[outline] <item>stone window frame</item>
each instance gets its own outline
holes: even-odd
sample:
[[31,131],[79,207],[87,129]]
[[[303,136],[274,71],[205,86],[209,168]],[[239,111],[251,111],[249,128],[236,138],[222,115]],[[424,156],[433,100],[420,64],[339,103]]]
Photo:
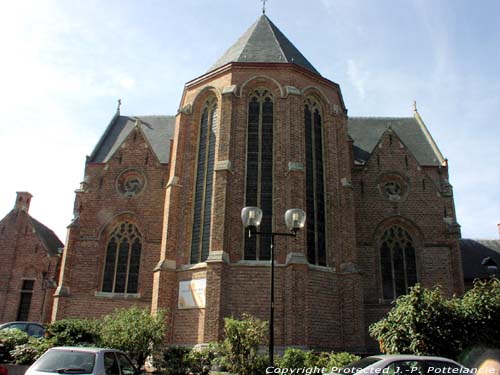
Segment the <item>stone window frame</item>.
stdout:
[[[326,252],[327,246],[327,218],[326,171],[325,164],[326,160],[325,135],[325,105],[314,95],[307,95],[304,101],[304,131],[305,163],[305,172],[306,212],[307,216],[306,223],[306,236],[307,256],[309,263],[322,266],[326,266],[327,262],[327,256]],[[323,224],[323,233],[318,232],[316,225],[321,222],[321,218],[318,214],[318,188],[321,188],[318,182],[317,156],[318,157],[315,126],[319,124],[315,121],[315,114],[319,115],[319,123],[321,139],[320,147],[321,151],[322,181],[321,179],[323,200],[322,199],[323,213],[322,218]],[[311,134],[310,134],[312,153],[312,168],[308,168],[307,152],[308,142],[308,135],[306,111],[309,106],[311,114]],[[307,202],[310,195],[312,195],[313,205],[311,210]],[[312,231],[314,234],[314,241],[309,237]],[[309,184],[312,181],[312,193]],[[310,227],[312,222],[315,227]],[[321,234],[323,238],[321,246]]]
[[[394,203],[398,203],[402,202],[406,200],[409,194],[410,190],[410,183],[408,177],[404,176],[397,172],[385,172],[378,177],[377,186],[379,192],[384,199],[390,202]],[[401,190],[401,194],[392,196],[387,192],[385,186],[389,183],[394,183],[400,186]]]
[[[190,250],[190,264],[194,264],[206,261],[208,257],[210,249],[211,233],[211,223],[214,193],[215,175],[215,170],[217,135],[217,131],[219,124],[219,101],[214,94],[210,94],[204,101],[204,104],[200,112],[199,123],[199,132],[197,138],[195,168],[193,183],[193,203]],[[205,140],[201,141],[204,134],[206,135]],[[203,155],[200,154],[200,150],[203,150]],[[210,178],[212,183],[207,184]],[[206,125],[204,123],[206,117]]]
[[[22,282],[20,290],[20,296],[19,300],[17,316],[16,321],[28,321],[31,308],[32,298],[33,298],[34,288],[36,283],[36,279],[28,277],[29,278],[22,278],[21,281]],[[26,288],[26,282],[30,282],[32,283],[30,288]]]
[[[129,198],[136,197],[140,195],[145,191],[147,183],[147,179],[145,175],[141,170],[134,168],[127,168],[120,172],[116,179],[115,184],[115,188],[118,193],[123,196]],[[129,175],[133,175],[134,174],[141,178],[141,182],[140,188],[136,193],[135,191],[127,192],[122,186],[125,182]]]
[[[380,297],[379,301],[383,303],[391,302],[401,295],[406,294],[409,288],[417,283],[421,280],[420,273],[419,259],[420,239],[416,231],[406,225],[403,221],[399,221],[397,220],[390,220],[384,225],[377,230],[376,238],[377,236],[376,246],[378,277],[377,277],[379,285]],[[395,279],[393,249],[391,249],[391,269],[392,291],[392,297],[384,295],[384,281],[383,268],[382,247],[385,241],[383,239],[387,232],[394,228],[401,228],[411,239],[413,250],[414,268],[415,272],[414,276],[416,281],[410,286],[411,281],[407,278],[408,271],[406,265],[406,253],[403,253],[403,259],[405,282],[405,292],[398,294],[395,284],[396,280]]]
[[[272,90],[264,86],[259,86],[250,90],[247,97],[246,110],[247,115],[245,145],[245,192],[244,196],[245,206],[256,206],[262,208],[263,214],[260,230],[266,232],[272,232],[274,216],[273,198],[274,194],[274,166],[275,150],[274,143],[276,103],[275,95]],[[243,260],[248,261],[268,261],[270,258],[270,248],[271,238],[268,236],[253,236],[249,238],[245,235],[243,243]],[[249,176],[249,132],[251,112],[251,104],[258,103],[258,111],[257,128],[258,143],[257,146],[257,167],[256,176]],[[264,173],[271,177],[271,182],[269,186],[270,204],[262,205],[262,182]],[[265,124],[270,126],[271,142],[271,152],[269,153],[263,145],[263,133]],[[265,105],[268,103],[272,104],[271,112],[266,114],[271,117],[271,122],[265,122],[264,118],[266,110]],[[256,179],[256,192],[251,192],[249,188],[249,180]],[[271,165],[269,169],[263,168],[264,161]],[[255,193],[255,197],[250,197],[249,193]],[[254,245],[255,249],[251,249]]]
[[[108,230],[104,238],[104,242],[102,247],[104,251],[101,274],[101,280],[99,290],[94,294],[97,296],[112,296],[129,297],[140,296],[140,283],[141,267],[144,250],[145,238],[136,222],[127,217],[123,217],[117,219],[108,225]],[[116,284],[119,258],[120,256],[120,245],[124,242],[119,240],[115,250],[112,282],[111,290],[105,286],[107,273],[108,275],[107,264],[108,256],[110,256],[110,244],[112,239],[118,235],[117,230],[123,225],[131,225],[135,230],[135,237],[130,238],[130,234],[125,234],[132,240],[128,246],[125,282],[123,291],[117,291]],[[140,239],[140,244],[137,268],[136,276],[137,278],[135,282],[136,287],[129,291],[129,284],[131,272],[133,247],[135,239]],[[134,250],[137,252],[137,248]]]

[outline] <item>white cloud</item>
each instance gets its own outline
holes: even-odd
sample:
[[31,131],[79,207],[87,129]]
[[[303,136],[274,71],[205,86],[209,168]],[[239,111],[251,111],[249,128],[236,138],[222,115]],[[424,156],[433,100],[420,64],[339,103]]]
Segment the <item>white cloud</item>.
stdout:
[[365,100],[366,95],[366,91],[365,86],[367,81],[370,77],[370,73],[362,68],[361,64],[357,63],[354,60],[350,59],[346,62],[348,63],[347,70],[348,76],[351,82],[356,89],[360,98]]
[[134,79],[130,77],[124,77],[119,80],[120,87],[127,90],[130,90],[134,88],[136,83]]

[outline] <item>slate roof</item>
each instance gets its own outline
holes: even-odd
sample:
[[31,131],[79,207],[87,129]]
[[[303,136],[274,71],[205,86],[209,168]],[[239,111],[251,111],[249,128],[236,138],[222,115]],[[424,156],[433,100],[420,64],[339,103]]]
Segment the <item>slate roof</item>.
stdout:
[[353,117],[348,117],[348,132],[354,141],[354,155],[355,161],[362,163],[366,162],[379,141],[384,132],[391,128],[397,135],[416,159],[421,166],[439,166],[443,164],[444,159],[424,124],[416,117],[401,118]]
[[303,55],[270,20],[266,15],[262,15],[224,54],[209,70],[210,71],[231,62],[247,62],[270,63],[293,63],[309,70],[319,75],[321,75]]
[[64,246],[55,233],[50,229],[40,222],[35,219],[30,215],[28,214],[30,220],[34,228],[37,235],[47,250],[50,256],[56,256],[60,254],[59,249]]
[[130,117],[117,114],[112,120],[89,158],[89,162],[94,163],[106,163],[114,154],[119,147],[134,128],[136,124],[136,119],[139,118],[141,123],[140,128],[144,134],[161,163],[168,163],[170,152],[170,141],[173,137],[175,124],[175,116],[136,116]]
[[495,274],[500,278],[500,240],[486,240],[460,239],[460,246],[462,257],[464,277],[465,280],[472,280],[476,278],[484,278],[492,274],[488,273],[486,267],[482,263],[488,258],[495,262],[498,268]]

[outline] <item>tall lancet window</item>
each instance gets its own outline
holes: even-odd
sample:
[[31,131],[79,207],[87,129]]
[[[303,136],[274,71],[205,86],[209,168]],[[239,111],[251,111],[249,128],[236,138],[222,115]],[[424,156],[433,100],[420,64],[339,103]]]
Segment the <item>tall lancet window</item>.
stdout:
[[215,151],[217,119],[217,102],[215,98],[210,98],[206,103],[203,109],[200,124],[197,163],[195,185],[194,206],[192,236],[191,247],[191,263],[203,262],[208,258],[210,243],[211,221],[213,190]]
[[392,300],[401,295],[406,294],[409,288],[417,283],[417,275],[415,253],[414,243],[412,238],[407,231],[398,226],[392,226],[385,231],[381,239],[380,255],[383,293],[383,299]]
[[[253,91],[249,98],[248,113],[247,146],[246,177],[246,199],[245,206],[256,206],[262,208],[263,214],[260,230],[266,232],[272,232],[273,198],[273,125],[274,111],[273,96],[267,89]],[[251,260],[270,260],[270,240],[269,236],[253,236],[245,239],[244,259]]]
[[102,289],[103,292],[121,293],[137,293],[142,245],[142,237],[136,226],[128,221],[124,221],[117,225],[111,233],[108,240],[104,270]]
[[307,231],[307,251],[308,261],[313,264],[326,265],[326,258],[325,211],[324,172],[323,157],[323,131],[321,111],[318,103],[312,98],[307,98],[305,104],[304,110],[305,132],[306,170],[306,210],[307,216],[306,221]]

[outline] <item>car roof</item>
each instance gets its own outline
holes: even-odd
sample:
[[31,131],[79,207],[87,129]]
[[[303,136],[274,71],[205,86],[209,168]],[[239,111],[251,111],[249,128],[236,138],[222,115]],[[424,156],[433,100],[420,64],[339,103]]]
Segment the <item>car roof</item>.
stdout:
[[401,360],[437,360],[450,362],[454,362],[453,360],[441,357],[433,356],[422,356],[406,354],[393,354],[391,355],[374,355],[369,357],[372,358],[376,358],[382,360],[396,360],[394,359]]
[[11,322],[7,322],[0,324],[0,328],[1,327],[13,324],[34,324],[38,325],[43,326],[43,324],[38,322],[24,321],[9,321]]
[[63,346],[59,347],[54,347],[50,349],[53,350],[67,350],[80,351],[96,353],[104,351],[111,352],[121,352],[120,350],[107,348],[92,347],[74,346]]

